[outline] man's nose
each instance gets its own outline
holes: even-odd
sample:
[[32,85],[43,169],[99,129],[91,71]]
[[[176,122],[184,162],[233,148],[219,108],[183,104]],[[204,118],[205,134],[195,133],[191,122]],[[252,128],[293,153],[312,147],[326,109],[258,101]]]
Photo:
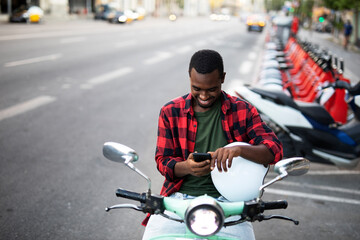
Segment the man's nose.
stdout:
[[206,100],[208,97],[208,92],[203,90],[203,91],[200,92],[200,97],[202,100]]

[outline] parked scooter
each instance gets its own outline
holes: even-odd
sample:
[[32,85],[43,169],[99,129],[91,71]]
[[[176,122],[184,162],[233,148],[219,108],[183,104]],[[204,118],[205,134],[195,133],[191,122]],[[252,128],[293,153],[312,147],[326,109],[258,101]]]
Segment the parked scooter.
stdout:
[[[276,209],[285,209],[288,205],[286,201],[282,200],[267,202],[260,200],[264,189],[274,183],[283,179],[288,176],[297,176],[305,174],[308,170],[310,166],[310,162],[306,159],[298,157],[281,160],[274,165],[274,171],[279,175],[259,188],[259,196],[254,199],[247,201],[230,202],[217,200],[209,196],[205,195],[190,199],[185,200],[157,195],[151,193],[151,182],[149,178],[134,166],[133,162],[138,161],[138,155],[133,149],[118,143],[108,142],[103,145],[103,153],[106,158],[115,162],[123,163],[148,181],[148,188],[147,192],[139,193],[126,190],[121,188],[116,190],[116,196],[133,200],[140,202],[140,206],[132,204],[122,204],[116,205],[106,208],[106,212],[115,209],[129,208],[146,213],[155,214],[159,214],[168,219],[184,223],[187,228],[186,234],[175,234],[158,236],[154,239],[233,239],[229,238],[218,237],[217,234],[221,228],[235,225],[248,221],[253,222],[274,219],[281,219],[291,221],[297,225],[299,222],[288,217],[279,215],[263,215],[264,211]],[[169,211],[178,215],[180,219],[176,219],[165,214],[165,210]],[[228,221],[225,219],[231,216],[240,216],[238,220]]]
[[[284,51],[278,49],[283,49],[281,42],[274,40],[267,43],[262,65],[257,84],[267,89],[278,90],[283,90],[289,93],[293,99],[305,102],[314,102],[318,100],[319,91],[324,84],[332,83],[338,80],[351,82],[343,76],[344,68],[344,63],[342,59],[339,59],[327,50],[322,49],[317,45],[291,37],[287,42]],[[345,95],[345,89],[337,88],[331,97],[321,103],[334,119],[337,122],[344,124],[347,122],[347,118],[348,106],[344,99]]]
[[360,160],[360,83],[353,87],[347,82],[339,80],[322,88],[322,93],[326,90],[334,90],[338,88],[345,89],[349,97],[347,101],[349,106],[352,110],[352,114],[345,125],[337,123],[321,104],[315,103],[311,103],[296,101],[282,91],[268,91],[263,89],[240,86],[236,89],[238,95],[255,106],[262,116],[262,118],[277,135],[282,142],[284,147],[284,157],[297,156],[305,157],[311,161],[336,165],[340,167],[351,168],[355,168]]

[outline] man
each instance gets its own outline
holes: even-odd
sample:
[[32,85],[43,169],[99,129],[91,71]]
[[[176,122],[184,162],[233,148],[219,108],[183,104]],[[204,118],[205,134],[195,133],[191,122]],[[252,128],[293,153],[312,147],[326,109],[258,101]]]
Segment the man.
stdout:
[[352,25],[350,21],[351,20],[347,20],[345,24],[344,25],[344,49],[347,50],[351,34],[352,34]]
[[[187,198],[207,194],[216,198],[221,197],[212,182],[210,172],[216,167],[221,171],[227,171],[231,166],[233,157],[241,156],[255,162],[266,165],[279,161],[282,157],[282,148],[281,144],[275,135],[262,121],[256,109],[249,103],[231,96],[222,91],[221,87],[225,79],[225,75],[222,58],[218,52],[211,50],[200,50],[192,56],[189,66],[190,86],[191,92],[184,96],[174,99],[162,107],[159,118],[158,127],[158,136],[155,160],[159,171],[166,178],[161,191],[161,195],[174,197]],[[168,233],[182,233],[185,228],[185,224],[174,223],[159,216],[153,215],[145,232],[144,239],[164,233],[169,229]],[[237,236],[245,234],[253,238],[253,232],[251,224],[247,223],[245,233],[235,227],[229,227],[231,236]],[[193,152],[211,152],[212,159],[201,162],[194,162]],[[223,148],[230,142],[246,142],[251,144],[247,146],[238,146]],[[180,227],[184,228],[176,232]]]

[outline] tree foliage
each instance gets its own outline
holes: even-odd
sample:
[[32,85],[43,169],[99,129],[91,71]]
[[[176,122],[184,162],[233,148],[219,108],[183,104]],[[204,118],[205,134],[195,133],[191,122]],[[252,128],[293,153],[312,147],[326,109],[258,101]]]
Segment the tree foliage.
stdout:
[[284,5],[285,0],[265,0],[265,7],[268,11],[272,10],[277,11],[281,10]]
[[360,10],[360,1],[358,0],[323,0],[324,6],[331,9],[336,10]]
[[314,0],[305,0],[301,1],[300,5],[296,12],[296,14],[301,16],[301,18],[311,18],[312,14],[312,10],[314,5]]

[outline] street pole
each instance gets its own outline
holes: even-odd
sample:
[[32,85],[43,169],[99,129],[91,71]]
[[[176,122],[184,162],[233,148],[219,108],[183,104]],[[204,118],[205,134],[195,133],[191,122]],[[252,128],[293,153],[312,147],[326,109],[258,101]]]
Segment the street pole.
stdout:
[[11,0],[9,0],[7,1],[8,5],[7,3],[8,7],[7,11],[10,18],[11,13],[11,11],[12,5]]
[[86,0],[86,4],[87,14],[88,17],[92,12],[91,6],[92,8],[91,4],[91,0]]

